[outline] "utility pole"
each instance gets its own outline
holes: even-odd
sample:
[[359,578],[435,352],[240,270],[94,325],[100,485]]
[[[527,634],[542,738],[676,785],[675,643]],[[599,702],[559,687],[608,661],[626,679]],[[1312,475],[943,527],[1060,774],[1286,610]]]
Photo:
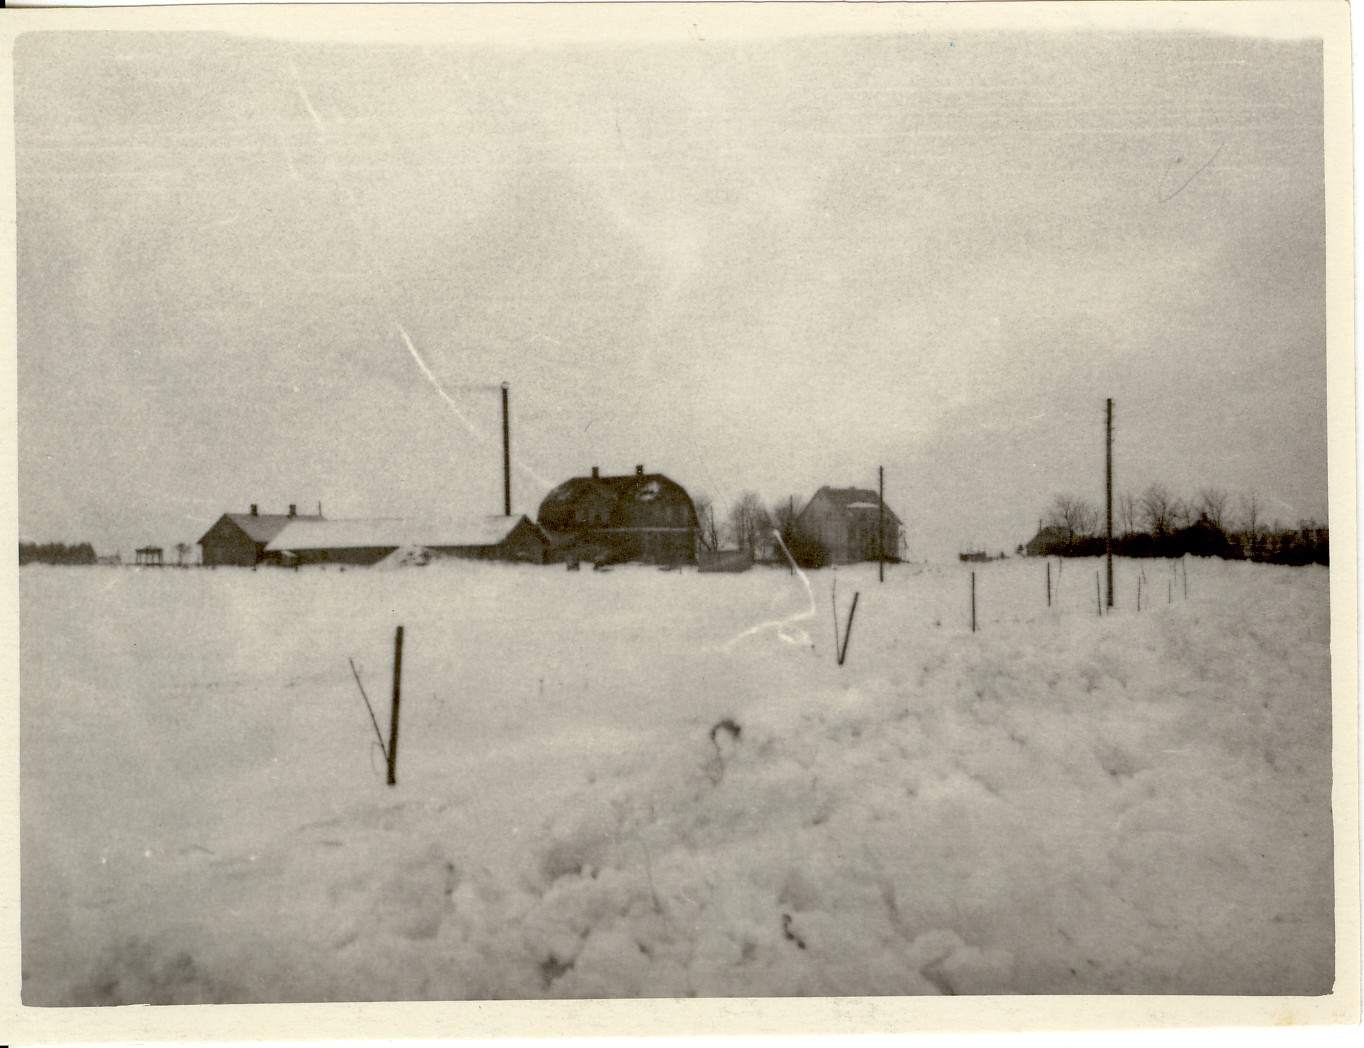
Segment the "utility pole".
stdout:
[[879,581],[884,583],[884,565],[885,561],[884,546],[884,466],[878,466],[878,566]]
[[1113,400],[1109,397],[1106,402],[1106,539],[1107,581],[1107,606],[1111,609],[1114,605],[1112,544],[1113,522],[1112,439],[1113,411]]
[[502,409],[504,486],[504,516],[511,516],[511,484],[510,461],[509,412],[508,400],[509,396],[509,384],[505,380],[501,385]]

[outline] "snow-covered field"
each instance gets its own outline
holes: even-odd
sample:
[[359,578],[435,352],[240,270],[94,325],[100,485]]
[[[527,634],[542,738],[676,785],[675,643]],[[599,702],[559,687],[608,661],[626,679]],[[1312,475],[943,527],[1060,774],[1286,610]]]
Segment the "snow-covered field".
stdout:
[[[1187,598],[1167,563],[1119,564],[1119,612],[1095,614],[1093,561],[1065,564],[1058,608],[1047,609],[1041,561],[976,565],[981,632],[969,632],[969,566],[895,566],[878,585],[875,565],[811,573],[814,613],[802,579],[778,570],[708,576],[631,566],[604,573],[463,562],[400,570],[242,571],[25,568],[20,572],[23,994],[26,1005],[570,997],[1073,993],[1313,994],[1333,985],[1333,933],[1328,578],[1326,571],[1190,561]],[[372,728],[346,659],[354,657],[386,733],[394,626],[405,626],[398,786],[389,789]],[[836,578],[840,617],[861,591],[846,666],[835,664],[830,592]],[[1141,570],[1153,603],[1138,616],[1131,605]]]

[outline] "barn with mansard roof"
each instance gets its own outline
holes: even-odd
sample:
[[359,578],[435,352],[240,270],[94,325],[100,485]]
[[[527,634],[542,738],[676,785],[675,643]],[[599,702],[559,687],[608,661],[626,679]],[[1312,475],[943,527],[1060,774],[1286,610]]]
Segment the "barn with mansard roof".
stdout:
[[646,473],[641,464],[633,474],[605,476],[594,466],[590,475],[571,478],[550,491],[540,505],[537,521],[553,540],[555,558],[563,560],[589,559],[600,563],[632,561],[666,565],[695,564],[699,523],[692,500],[683,487],[660,473]]

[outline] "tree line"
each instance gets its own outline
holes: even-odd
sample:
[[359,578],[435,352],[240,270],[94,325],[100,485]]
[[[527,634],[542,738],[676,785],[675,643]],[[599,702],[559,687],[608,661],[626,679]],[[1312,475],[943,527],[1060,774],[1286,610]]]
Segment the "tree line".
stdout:
[[[1152,485],[1139,495],[1123,494],[1115,497],[1113,553],[1129,557],[1177,557],[1189,555],[1290,565],[1329,564],[1329,530],[1313,520],[1300,521],[1295,529],[1265,521],[1256,495],[1243,496],[1234,507],[1230,495],[1219,488],[1204,489],[1191,499],[1179,498],[1162,485]],[[1062,494],[1053,500],[1038,535],[1025,551],[1036,555],[1095,556],[1105,553],[1104,517],[1097,505],[1089,500]]]
[[89,542],[70,545],[63,543],[33,543],[19,542],[19,565],[38,563],[72,565],[92,565],[96,563],[96,553]]

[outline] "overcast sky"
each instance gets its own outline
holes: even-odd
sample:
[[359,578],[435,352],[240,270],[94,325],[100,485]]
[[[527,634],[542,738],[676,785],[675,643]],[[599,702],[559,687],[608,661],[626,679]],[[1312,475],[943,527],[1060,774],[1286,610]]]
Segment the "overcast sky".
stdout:
[[1103,398],[1116,399],[1116,488],[1136,493],[1155,481],[1184,496],[1208,486],[1256,496],[1265,518],[1326,520],[1326,398],[1321,47],[1315,43],[1194,35],[929,33],[727,41],[686,39],[613,45],[371,46],[201,34],[28,34],[16,45],[19,307],[19,526],[23,539],[91,541],[102,551],[196,540],[224,510],[322,508],[329,517],[501,511],[499,382],[511,382],[515,510],[534,514],[547,485],[589,471],[660,470],[723,509],[743,491],[800,502],[822,484],[875,486],[877,465],[886,466],[887,501],[906,522],[911,556],[943,557],[969,547],[1013,550],[1060,492],[1103,500]]

